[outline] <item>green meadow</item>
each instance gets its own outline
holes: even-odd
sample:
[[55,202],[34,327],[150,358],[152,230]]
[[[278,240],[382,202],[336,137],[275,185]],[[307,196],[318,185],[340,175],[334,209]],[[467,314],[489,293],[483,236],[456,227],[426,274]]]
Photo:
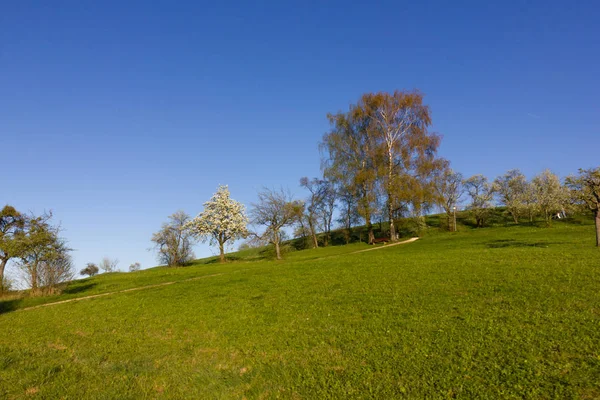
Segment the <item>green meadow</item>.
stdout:
[[[283,261],[266,260],[256,249],[235,253],[231,262],[221,265],[212,257],[183,268],[158,268],[132,273],[111,273],[70,283],[61,296],[0,300],[0,398],[81,399],[197,399],[452,398],[475,399],[521,398],[600,399],[600,249],[594,247],[594,228],[592,224],[556,222],[551,228],[532,226],[502,226],[445,233],[432,229],[415,242],[360,252],[374,247],[361,243],[288,253]],[[115,294],[31,309],[36,305],[111,292]],[[176,283],[117,293],[123,290],[170,282]]]

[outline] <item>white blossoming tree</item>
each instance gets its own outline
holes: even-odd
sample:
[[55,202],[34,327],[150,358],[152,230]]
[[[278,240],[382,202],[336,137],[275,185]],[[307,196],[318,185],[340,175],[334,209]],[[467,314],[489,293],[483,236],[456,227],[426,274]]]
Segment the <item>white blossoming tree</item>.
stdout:
[[230,198],[230,193],[227,186],[219,186],[216,192],[208,202],[204,203],[204,211],[186,224],[186,228],[195,236],[204,242],[209,241],[211,245],[219,244],[220,256],[220,261],[225,263],[225,244],[229,241],[244,238],[248,235],[247,227],[248,221],[245,211],[244,205]]

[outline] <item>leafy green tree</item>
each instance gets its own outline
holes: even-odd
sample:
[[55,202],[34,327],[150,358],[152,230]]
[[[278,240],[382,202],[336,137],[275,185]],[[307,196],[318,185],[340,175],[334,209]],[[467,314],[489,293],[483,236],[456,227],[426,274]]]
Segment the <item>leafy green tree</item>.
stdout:
[[600,247],[600,167],[593,169],[579,169],[579,174],[576,176],[569,176],[566,180],[566,184],[570,191],[571,197],[576,205],[579,205],[586,208],[592,212],[595,221],[596,239],[596,246]]
[[71,249],[67,247],[65,240],[59,236],[60,228],[51,224],[52,213],[48,213],[37,217],[33,216],[27,218],[22,245],[22,249],[17,266],[23,273],[23,277],[30,288],[33,295],[54,293],[59,285],[73,278],[72,260],[69,254]]
[[80,275],[84,275],[93,276],[97,274],[98,274],[99,270],[98,266],[96,264],[92,263],[87,263],[85,268],[84,268],[80,271]]
[[208,202],[204,203],[204,211],[200,213],[197,217],[186,223],[185,229],[189,230],[194,236],[204,241],[210,240],[210,245],[219,245],[220,257],[220,261],[225,263],[225,244],[229,241],[244,238],[248,236],[247,226],[248,222],[244,205],[230,198],[230,193],[227,186],[219,186],[216,192]]
[[27,220],[27,217],[19,212],[13,207],[9,205],[5,205],[0,211],[0,293],[2,292],[5,280],[4,274],[6,266],[11,259],[18,258],[22,252],[23,248],[24,231]]

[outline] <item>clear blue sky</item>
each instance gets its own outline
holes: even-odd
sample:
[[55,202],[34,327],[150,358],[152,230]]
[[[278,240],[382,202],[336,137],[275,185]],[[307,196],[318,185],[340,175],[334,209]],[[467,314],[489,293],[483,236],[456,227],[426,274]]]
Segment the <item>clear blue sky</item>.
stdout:
[[[228,184],[233,197],[249,206],[260,187],[287,187],[300,196],[298,178],[320,174],[317,144],[328,127],[326,113],[347,109],[363,92],[415,88],[423,91],[432,110],[435,130],[444,136],[440,152],[464,175],[482,173],[492,178],[512,168],[519,168],[530,177],[548,167],[563,177],[581,168],[600,165],[600,139],[600,3],[593,1],[448,2],[444,1],[382,2],[299,2],[100,1],[19,1],[0,4],[0,160],[1,166],[0,205],[8,203],[24,211],[53,210],[73,248],[77,269],[106,255],[121,259],[121,269],[138,260],[145,268],[157,264],[149,251],[151,234],[178,208],[195,216],[220,184]],[[197,256],[212,254],[208,246],[198,246]]]

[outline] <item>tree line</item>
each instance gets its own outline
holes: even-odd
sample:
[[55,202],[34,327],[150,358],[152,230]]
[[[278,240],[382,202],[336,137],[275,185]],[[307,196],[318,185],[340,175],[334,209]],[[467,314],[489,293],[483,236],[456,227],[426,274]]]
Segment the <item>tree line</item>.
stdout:
[[[424,224],[424,215],[439,207],[446,213],[447,230],[456,230],[455,213],[465,196],[469,200],[466,207],[479,227],[485,226],[493,205],[503,205],[515,223],[540,216],[549,224],[553,217],[586,210],[594,216],[596,230],[596,245],[600,246],[600,168],[582,170],[562,181],[548,169],[529,181],[519,170],[512,170],[490,182],[483,174],[465,178],[450,167],[450,162],[436,154],[442,137],[429,130],[432,122],[430,108],[423,102],[423,95],[416,91],[365,93],[348,110],[328,115],[330,127],[320,142],[322,177],[301,177],[298,184],[309,193],[304,199],[294,199],[288,190],[263,188],[247,214],[244,205],[232,199],[227,186],[220,186],[211,199],[204,204],[204,210],[194,218],[182,211],[175,212],[151,238],[160,263],[171,266],[185,265],[194,259],[192,248],[197,241],[209,242],[219,248],[219,260],[224,263],[226,246],[238,239],[248,239],[253,244],[272,244],[277,259],[282,259],[282,243],[288,238],[286,228],[293,227],[293,236],[304,241],[306,247],[326,246],[330,243],[332,228],[337,223],[341,228],[347,243],[351,240],[354,226],[365,225],[367,233],[366,241],[371,244],[375,242],[374,221],[386,221],[388,241],[398,240],[397,226],[400,220],[410,218],[418,228]],[[0,282],[6,286],[4,271],[9,260],[14,260],[34,292],[52,291],[59,284],[73,277],[70,250],[59,234],[60,228],[51,224],[51,212],[38,216],[22,214],[7,204],[0,213]],[[102,268],[106,273],[115,270],[118,261],[105,258],[99,266],[89,262],[80,274],[93,276]],[[141,267],[135,262],[129,269],[133,272]],[[334,220],[336,208],[338,217]]]
[[[579,171],[578,175],[569,177],[563,182],[548,169],[529,181],[519,170],[512,170],[492,181],[480,174],[466,178],[451,169],[449,162],[436,154],[442,138],[429,130],[432,121],[429,107],[424,104],[422,94],[416,91],[366,93],[346,111],[328,115],[330,128],[319,144],[322,157],[322,177],[302,177],[298,184],[309,192],[305,199],[293,199],[287,190],[265,188],[258,193],[258,202],[253,204],[247,216],[242,205],[230,199],[228,188],[220,187],[214,197],[205,206],[205,211],[193,219],[183,212],[177,212],[153,239],[160,253],[160,260],[169,265],[180,265],[193,257],[188,250],[196,239],[219,244],[221,262],[225,261],[224,244],[231,240],[250,237],[252,243],[273,245],[277,259],[281,258],[281,244],[286,238],[285,227],[294,227],[294,237],[305,240],[306,247],[328,246],[334,222],[341,226],[347,243],[351,240],[353,226],[366,225],[368,244],[375,241],[373,222],[386,220],[390,242],[398,240],[397,228],[399,219],[411,218],[419,228],[424,224],[424,216],[437,207],[445,211],[448,230],[456,230],[455,213],[465,196],[469,199],[466,208],[475,220],[477,228],[485,226],[493,206],[502,204],[515,223],[524,218],[543,217],[548,226],[554,216],[565,216],[567,212],[592,211],[596,225],[596,244],[600,247],[600,168]],[[247,228],[248,222],[264,228],[261,234]],[[334,212],[337,207],[339,218],[334,221]],[[180,251],[176,250],[176,243],[181,243]]]

